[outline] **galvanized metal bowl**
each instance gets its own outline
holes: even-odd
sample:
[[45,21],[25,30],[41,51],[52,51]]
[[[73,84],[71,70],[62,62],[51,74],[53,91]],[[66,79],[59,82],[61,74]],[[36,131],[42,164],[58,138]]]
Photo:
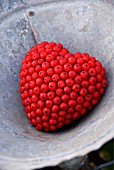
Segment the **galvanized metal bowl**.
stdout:
[[[6,170],[15,169],[28,170],[34,168],[38,168],[50,165],[55,165],[65,160],[84,155],[91,151],[96,149],[109,140],[114,137],[114,24],[113,20],[114,12],[114,5],[113,0],[96,0],[98,1],[90,0],[73,0],[61,1],[47,0],[39,1],[35,0],[31,1],[23,0],[24,1],[19,0],[17,1],[3,2],[0,7],[1,12],[0,19],[0,96],[0,121],[1,119],[0,128],[0,169]],[[61,42],[73,53],[76,51],[87,52],[100,60],[107,69],[107,76],[109,84],[105,94],[100,102],[93,111],[80,122],[65,130],[54,133],[45,133],[36,131],[35,128],[31,127],[21,104],[20,95],[18,91],[19,87],[19,78],[18,78],[20,66],[25,53],[37,42],[45,41],[43,40]]]

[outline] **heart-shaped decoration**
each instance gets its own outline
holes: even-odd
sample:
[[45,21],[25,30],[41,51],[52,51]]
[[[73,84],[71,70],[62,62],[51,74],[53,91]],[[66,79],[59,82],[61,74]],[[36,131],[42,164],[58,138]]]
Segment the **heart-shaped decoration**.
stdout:
[[31,124],[35,126],[37,130],[41,130],[48,131],[55,130],[62,127],[66,124],[68,124],[75,120],[76,120],[84,115],[96,105],[104,92],[106,85],[107,87],[107,82],[105,74],[105,69],[99,61],[93,57],[90,56],[86,53],[80,54],[82,53],[76,52],[75,54],[71,54],[66,48],[65,49],[61,43],[57,44],[54,42],[49,43],[47,42],[43,42],[40,44],[38,44],[32,48],[30,50],[25,56],[22,62],[22,66],[20,72],[20,90],[22,102],[23,106],[24,105],[27,116]]

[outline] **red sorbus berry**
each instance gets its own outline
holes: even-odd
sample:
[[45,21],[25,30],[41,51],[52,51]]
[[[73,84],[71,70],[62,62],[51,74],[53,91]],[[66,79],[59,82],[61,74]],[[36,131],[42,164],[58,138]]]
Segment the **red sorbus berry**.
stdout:
[[77,74],[76,73],[76,72],[72,70],[72,71],[69,72],[69,77],[71,78],[75,78]]
[[59,87],[56,91],[57,96],[62,96],[63,94],[63,90],[60,88]]
[[94,77],[90,77],[89,82],[91,85],[95,85],[96,83],[96,78]]
[[41,91],[40,87],[38,86],[36,86],[33,90],[35,94],[39,95]]
[[49,99],[51,100],[54,99],[55,95],[55,92],[51,91],[47,93],[48,100]]
[[39,76],[40,78],[44,78],[46,75],[46,71],[43,70],[39,72]]
[[64,93],[69,94],[71,92],[71,88],[69,86],[65,86],[64,89]]
[[72,87],[74,84],[74,80],[70,78],[65,81],[67,86]]
[[84,71],[88,71],[90,68],[89,64],[88,63],[84,63],[82,66],[82,68]]
[[57,97],[55,97],[53,101],[55,105],[59,105],[61,103],[61,99],[58,95]]
[[77,60],[77,64],[81,65],[85,63],[83,62],[85,62],[83,58],[78,58]]
[[78,84],[74,84],[72,88],[73,91],[78,92],[80,91],[80,85]]
[[86,96],[87,92],[87,89],[85,88],[81,88],[80,93],[81,96]]
[[68,109],[68,105],[64,102],[63,101],[60,105],[61,110],[67,110]]
[[82,82],[82,77],[78,75],[77,75],[75,79],[75,81],[78,85],[79,84]]
[[51,81],[52,80],[50,76],[46,76],[45,78],[44,76],[44,83],[49,84]]
[[58,65],[54,67],[54,71],[56,74],[60,74],[63,70],[63,67],[60,65]]
[[49,90],[51,91],[55,91],[57,87],[55,82],[50,82],[49,85]]
[[66,80],[68,76],[68,73],[66,72],[62,72],[60,75],[61,79]]
[[71,107],[75,107],[76,105],[76,100],[70,100],[68,103],[69,106]]
[[46,100],[46,107],[52,108],[53,104],[53,101],[51,100]]
[[75,100],[77,97],[78,95],[79,94],[73,91],[70,93],[70,98]]
[[63,102],[68,102],[70,98],[68,94],[63,94],[62,97]]
[[52,68],[53,67],[54,67],[58,65],[59,63],[59,61],[57,60],[52,60],[50,64]]
[[88,85],[88,89],[89,93],[94,93],[96,88],[95,87],[94,85],[90,85],[89,87]]
[[46,84],[42,84],[41,87],[41,91],[46,93],[47,91],[48,93],[48,85]]
[[60,80],[57,84],[59,88],[63,88],[65,86],[65,82],[62,80]]
[[68,59],[68,63],[72,64],[73,66],[76,62],[76,58],[74,57],[69,57]]
[[52,62],[50,61],[54,60],[55,56],[54,58],[54,55],[50,54],[46,56],[46,61],[48,62]]
[[74,67],[74,71],[78,72],[76,73],[81,72],[82,69],[80,65],[79,64],[75,64]]
[[88,72],[86,71],[81,71],[81,73],[80,74],[83,79],[87,79],[88,77]]
[[88,72],[90,74],[88,75],[94,77],[96,75],[96,71],[95,68],[90,68]]
[[42,62],[42,69],[46,71],[47,70],[49,69],[50,65],[48,62],[44,62],[43,64]]
[[51,76],[55,73],[54,72],[53,68],[49,68],[47,71],[47,75],[50,76]]
[[58,82],[60,80],[60,76],[58,74],[54,74],[52,77],[52,79],[54,82]]
[[73,68],[73,67],[70,63],[66,63],[64,66],[64,71],[68,72],[72,70]]
[[77,103],[80,103],[78,104],[83,103],[84,103],[84,97],[80,96],[78,96],[77,99]]
[[45,105],[44,101],[40,100],[37,102],[37,106],[41,109],[43,109]]

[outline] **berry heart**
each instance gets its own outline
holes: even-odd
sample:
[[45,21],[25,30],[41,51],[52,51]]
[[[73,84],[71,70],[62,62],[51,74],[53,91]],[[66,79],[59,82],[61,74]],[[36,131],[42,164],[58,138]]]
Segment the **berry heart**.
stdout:
[[30,50],[25,56],[22,62],[22,66],[20,72],[20,90],[22,102],[23,106],[24,105],[27,116],[33,126],[35,126],[37,130],[51,131],[60,128],[66,124],[68,124],[75,120],[76,120],[84,115],[96,105],[104,92],[106,85],[107,87],[107,82],[105,74],[105,69],[100,62],[93,57],[90,56],[86,53],[80,54],[82,53],[76,52],[75,54],[71,54],[66,48],[65,49],[61,43],[57,44],[54,42],[49,43],[47,42],[43,42],[40,44],[38,44],[32,48]]

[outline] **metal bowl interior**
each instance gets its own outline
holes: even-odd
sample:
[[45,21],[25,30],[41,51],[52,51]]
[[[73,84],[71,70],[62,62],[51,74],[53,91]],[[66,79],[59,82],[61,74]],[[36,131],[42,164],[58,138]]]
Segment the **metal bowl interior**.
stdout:
[[[65,160],[85,155],[89,152],[98,148],[110,139],[114,137],[114,68],[114,24],[113,20],[114,12],[114,6],[113,1],[99,0],[96,1],[92,0],[83,0],[62,1],[46,0],[37,2],[36,0],[32,1],[23,0],[23,4],[19,0],[17,7],[16,5],[12,7],[14,9],[7,11],[2,11],[0,18],[0,95],[1,93],[0,102],[0,117],[1,121],[0,126],[0,168],[5,170],[9,169],[22,170],[45,167],[49,165],[53,166]],[[102,62],[107,71],[107,76],[109,84],[102,99],[92,112],[81,121],[70,128],[56,133],[45,133],[36,131],[35,128],[31,127],[21,104],[20,95],[18,91],[19,87],[19,71],[24,54],[28,51],[30,47],[34,46],[37,43],[43,41],[54,41],[63,43],[65,47],[67,47],[72,54],[76,51],[87,52]]]

